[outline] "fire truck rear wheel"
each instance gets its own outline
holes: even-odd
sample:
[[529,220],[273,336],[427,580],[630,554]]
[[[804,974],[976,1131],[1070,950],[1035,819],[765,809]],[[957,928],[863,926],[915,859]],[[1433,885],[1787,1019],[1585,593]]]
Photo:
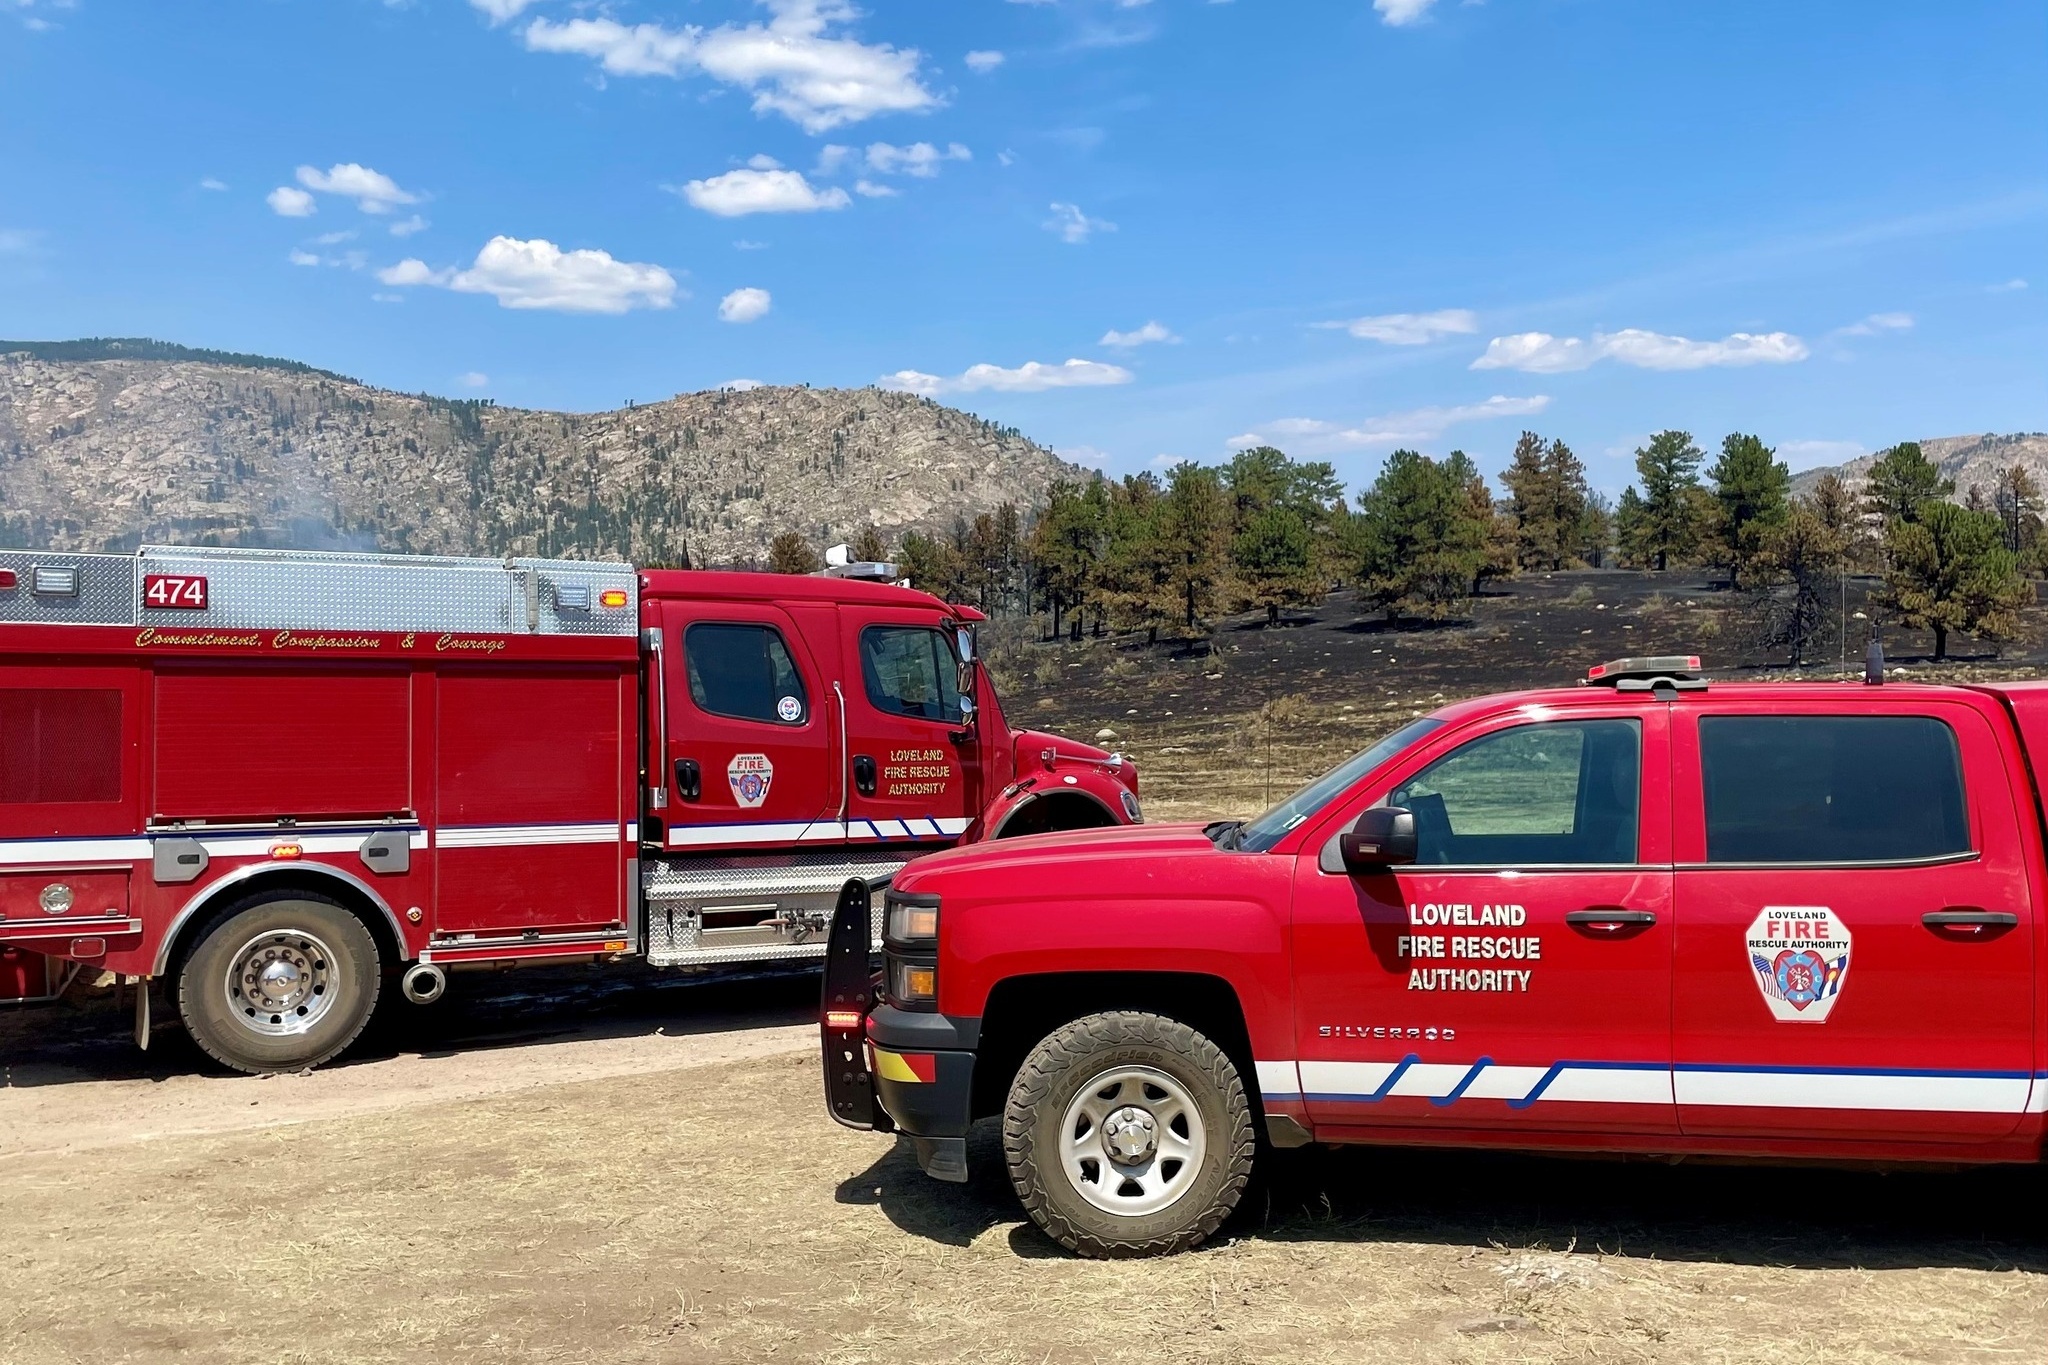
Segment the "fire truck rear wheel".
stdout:
[[1108,1258],[1166,1254],[1193,1248],[1215,1232],[1236,1207],[1251,1173],[1256,1145],[1249,1104],[1238,1070],[1220,1048],[1192,1027],[1156,1014],[1117,1010],[1068,1023],[1042,1041],[1026,1059],[1010,1089],[1004,1117],[1004,1147],[1011,1180],[1030,1217],[1055,1241],[1083,1255]]
[[363,922],[342,905],[308,891],[269,892],[229,908],[209,927],[184,962],[178,977],[178,1008],[189,1035],[208,1054],[228,1067],[251,1074],[301,1070],[329,1061],[357,1038],[373,1013],[383,978],[377,945]]

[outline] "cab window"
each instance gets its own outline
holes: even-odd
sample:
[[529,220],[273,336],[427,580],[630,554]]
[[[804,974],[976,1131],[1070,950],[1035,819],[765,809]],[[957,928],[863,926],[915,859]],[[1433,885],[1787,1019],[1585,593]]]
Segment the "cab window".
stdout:
[[958,666],[950,640],[940,631],[920,627],[872,626],[861,632],[861,651],[864,685],[869,704],[885,713],[958,723],[962,718],[957,682]]
[[1632,719],[1536,723],[1501,731],[1467,742],[1393,791],[1388,804],[1412,809],[1416,817],[1420,864],[1479,866],[1523,866],[1547,864],[1627,864],[1636,861],[1640,797],[1640,724]]
[[684,654],[690,696],[696,707],[712,715],[783,725],[802,725],[809,716],[808,696],[803,681],[778,630],[768,626],[752,624],[700,623],[688,626],[684,636]]
[[1923,716],[1704,716],[1699,721],[1708,862],[1782,864],[1911,861],[1966,854],[1970,845],[1959,750],[1954,732],[1940,719]]

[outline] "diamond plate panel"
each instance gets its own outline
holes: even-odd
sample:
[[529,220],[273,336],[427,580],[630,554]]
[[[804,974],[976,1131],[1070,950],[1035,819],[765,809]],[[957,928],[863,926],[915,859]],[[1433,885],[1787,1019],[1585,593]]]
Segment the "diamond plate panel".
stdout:
[[[725,857],[657,861],[643,864],[642,883],[646,898],[648,963],[659,966],[779,960],[821,956],[838,893],[849,878],[890,876],[908,861],[891,854],[854,856],[837,853],[800,854],[767,867],[757,858]],[[736,928],[704,928],[703,914],[745,907],[763,922]],[[879,918],[875,946],[879,949]]]
[[[0,568],[13,571],[18,582],[13,589],[0,589],[0,623],[108,625],[132,625],[137,623],[137,576],[133,557],[116,555],[68,554],[28,551],[0,550]],[[79,594],[75,597],[54,597],[32,593],[33,570],[37,567],[74,569],[78,575]]]
[[[149,573],[200,574],[208,577],[208,608],[202,611],[141,608],[142,622],[228,628],[305,628],[510,634],[634,635],[638,628],[638,575],[630,565],[574,561],[468,558],[150,546],[138,552],[134,581]],[[624,590],[627,605],[608,609],[597,605],[601,591]],[[591,605],[579,610],[559,600],[579,596]]]

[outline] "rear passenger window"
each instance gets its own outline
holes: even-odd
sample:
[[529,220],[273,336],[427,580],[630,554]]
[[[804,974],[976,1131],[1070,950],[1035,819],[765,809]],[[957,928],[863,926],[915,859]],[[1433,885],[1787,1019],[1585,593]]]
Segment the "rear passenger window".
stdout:
[[687,627],[684,638],[684,652],[690,695],[697,707],[711,715],[787,725],[804,724],[809,714],[807,692],[779,631],[764,625],[699,623]]
[[113,802],[121,800],[122,693],[112,689],[29,689],[0,689],[0,805]]
[[1551,864],[1627,864],[1636,861],[1640,778],[1640,728],[1634,720],[1616,719],[1522,725],[1469,741],[1393,791],[1388,803],[1415,812],[1421,865],[1520,866]]
[[1699,720],[1708,860],[1713,863],[1812,864],[1842,862],[1898,862],[1968,853],[1970,846],[1959,751],[1953,730],[1933,716],[1708,716]]

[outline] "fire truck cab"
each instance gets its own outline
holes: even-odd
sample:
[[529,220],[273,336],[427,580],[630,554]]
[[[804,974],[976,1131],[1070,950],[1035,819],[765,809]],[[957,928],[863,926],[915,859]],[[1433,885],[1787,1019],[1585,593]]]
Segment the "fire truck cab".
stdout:
[[819,957],[835,892],[850,877],[886,877],[920,854],[977,839],[1138,821],[1135,766],[1119,756],[1044,733],[1012,732],[972,645],[978,613],[896,585],[849,578],[648,570],[621,564],[149,547],[132,556],[0,552],[0,944],[23,996],[50,993],[49,960],[115,972],[135,983],[144,1043],[151,1004],[173,1007],[202,1049],[242,1071],[296,1070],[331,1058],[359,1034],[388,983],[421,1004],[440,996],[449,970],[543,960],[626,961],[673,967]]

